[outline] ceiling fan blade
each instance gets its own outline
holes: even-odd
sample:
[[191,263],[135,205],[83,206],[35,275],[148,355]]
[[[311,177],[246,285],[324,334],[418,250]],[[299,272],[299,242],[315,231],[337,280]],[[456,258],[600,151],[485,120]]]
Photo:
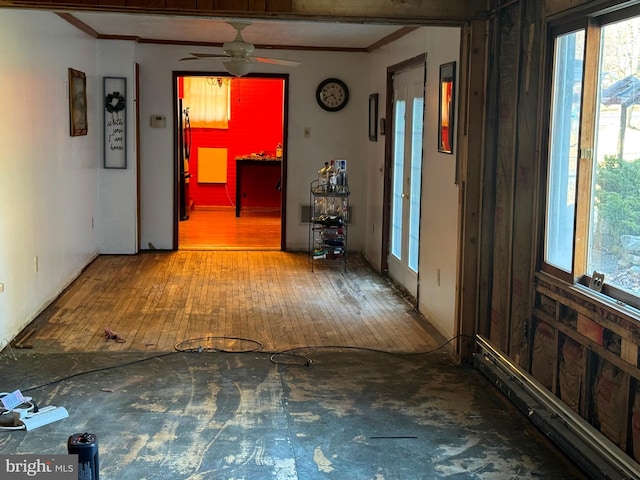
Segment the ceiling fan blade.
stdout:
[[278,59],[263,57],[250,57],[254,60],[258,62],[272,64],[288,66],[292,67],[297,66],[301,64],[301,62],[297,61]]
[[[247,64],[253,64],[258,62],[263,63],[293,67],[300,65],[301,62],[297,61],[253,56],[254,45],[243,40],[241,32],[244,28],[251,24],[251,22],[239,20],[240,21],[226,22],[236,30],[236,36],[234,40],[223,44],[224,54],[190,53],[191,56],[182,58],[179,60],[195,60],[203,58],[224,58],[231,59],[223,63],[229,65],[237,71],[237,76],[243,75],[249,72],[242,73],[249,68]],[[239,67],[242,63],[242,68]]]
[[185,57],[180,60],[186,60],[202,58],[224,58],[229,56],[226,54],[219,54],[197,53],[190,53],[191,57]]

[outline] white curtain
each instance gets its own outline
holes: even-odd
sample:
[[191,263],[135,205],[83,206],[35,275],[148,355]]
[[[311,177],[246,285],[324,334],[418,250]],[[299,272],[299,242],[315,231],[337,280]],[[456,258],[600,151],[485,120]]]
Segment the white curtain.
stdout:
[[189,109],[189,114],[191,127],[198,128],[206,128],[227,129],[230,116],[230,79],[219,77],[184,77],[184,93],[183,106]]

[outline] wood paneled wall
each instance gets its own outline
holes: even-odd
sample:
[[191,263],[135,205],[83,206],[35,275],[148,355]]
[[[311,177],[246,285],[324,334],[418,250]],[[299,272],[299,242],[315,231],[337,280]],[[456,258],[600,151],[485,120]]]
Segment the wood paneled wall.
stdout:
[[493,60],[490,71],[487,135],[491,140],[487,142],[484,188],[486,194],[483,214],[487,231],[484,238],[483,257],[491,260],[485,271],[490,294],[486,320],[482,324],[487,331],[481,332],[523,366],[528,366],[528,330],[531,308],[530,280],[533,273],[532,253],[535,249],[536,215],[537,134],[539,127],[537,116],[540,93],[540,58],[544,27],[542,14],[543,0],[533,0],[526,2],[516,2],[497,10],[491,40]]
[[186,14],[210,13],[214,11],[229,12],[261,13],[292,12],[292,0],[91,0],[59,1],[42,1],[38,0],[22,1],[1,1],[0,5],[50,9],[54,9],[63,7],[70,8],[99,10],[146,11],[171,11],[176,10]]
[[549,125],[542,106],[547,94],[545,87],[551,73],[544,65],[552,45],[546,41],[547,22],[559,17],[550,18],[548,14],[572,14],[586,6],[598,9],[627,2],[564,0],[495,1],[489,36],[486,129],[482,186],[482,230],[480,251],[478,333],[486,336],[501,350],[628,454],[640,459],[640,344],[640,329],[636,316],[597,296],[582,292],[571,285],[538,271],[537,264],[541,249],[540,234],[544,210],[545,181],[542,174],[547,158],[540,153],[542,132]]
[[35,8],[49,10],[76,10],[115,11],[131,13],[154,13],[178,15],[229,16],[227,15],[257,17],[266,16],[270,18],[283,17],[310,20],[318,19],[333,20],[340,18],[360,21],[367,18],[385,22],[400,19],[412,24],[429,23],[458,25],[467,20],[486,18],[485,2],[474,0],[432,0],[428,2],[420,0],[404,0],[400,2],[390,2],[386,0],[357,1],[335,0],[73,0],[63,1],[41,0],[0,0],[0,7]]

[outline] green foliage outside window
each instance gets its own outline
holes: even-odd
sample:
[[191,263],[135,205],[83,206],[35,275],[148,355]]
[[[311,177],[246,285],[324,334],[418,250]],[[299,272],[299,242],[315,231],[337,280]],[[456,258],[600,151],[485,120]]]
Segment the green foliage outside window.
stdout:
[[598,166],[595,197],[595,203],[597,211],[597,230],[602,234],[605,230],[611,237],[614,242],[611,246],[614,251],[620,249],[620,235],[640,235],[640,159],[633,161],[622,160],[615,155],[606,157]]

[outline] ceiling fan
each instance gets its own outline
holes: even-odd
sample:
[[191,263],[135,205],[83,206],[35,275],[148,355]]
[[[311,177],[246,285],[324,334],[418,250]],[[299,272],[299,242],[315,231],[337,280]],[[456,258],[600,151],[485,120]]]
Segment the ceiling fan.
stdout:
[[254,56],[252,55],[255,48],[253,44],[244,41],[241,33],[244,28],[252,23],[248,21],[231,21],[227,23],[233,27],[237,32],[234,40],[223,44],[224,54],[190,53],[190,56],[179,59],[182,60],[197,60],[205,58],[226,58],[229,60],[223,62],[225,69],[231,74],[239,77],[248,74],[256,63],[261,63],[274,64],[288,66],[297,66],[301,63],[296,61]]

